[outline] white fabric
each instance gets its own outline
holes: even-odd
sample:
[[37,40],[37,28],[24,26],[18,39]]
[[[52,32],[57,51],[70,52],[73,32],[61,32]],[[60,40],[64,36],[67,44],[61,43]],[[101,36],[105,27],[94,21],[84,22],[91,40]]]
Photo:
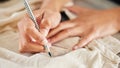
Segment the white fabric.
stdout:
[[[53,57],[51,58],[45,53],[39,53],[29,56],[25,56],[26,54],[25,55],[19,54],[18,49],[18,30],[16,26],[17,22],[22,18],[25,13],[23,5],[22,6],[22,1],[18,1],[20,2],[15,6],[20,8],[11,7],[11,6],[8,8],[1,8],[0,11],[2,18],[1,16],[0,23],[0,68],[117,68],[120,61],[120,59],[116,54],[120,52],[120,41],[115,38],[111,36],[105,37],[104,38],[92,41],[89,45],[84,48],[79,49],[74,51],[71,51],[72,46],[77,43],[77,41],[80,39],[76,37],[72,38],[69,38],[58,43],[51,47],[51,49]],[[37,2],[41,3],[41,1],[39,0],[34,0],[32,3],[32,0],[31,1],[31,5],[33,6],[33,10],[34,9],[38,8],[36,7],[35,6]],[[14,10],[10,10],[10,14],[7,10],[11,8]],[[72,18],[74,17],[70,15],[71,19]],[[68,15],[70,14],[67,11]],[[7,13],[4,13],[5,12]]]

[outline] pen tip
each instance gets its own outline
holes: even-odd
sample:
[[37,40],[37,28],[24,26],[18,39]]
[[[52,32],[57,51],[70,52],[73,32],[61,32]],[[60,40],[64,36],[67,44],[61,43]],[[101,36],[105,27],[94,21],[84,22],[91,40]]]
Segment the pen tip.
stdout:
[[50,52],[49,51],[48,53],[51,58],[52,56]]

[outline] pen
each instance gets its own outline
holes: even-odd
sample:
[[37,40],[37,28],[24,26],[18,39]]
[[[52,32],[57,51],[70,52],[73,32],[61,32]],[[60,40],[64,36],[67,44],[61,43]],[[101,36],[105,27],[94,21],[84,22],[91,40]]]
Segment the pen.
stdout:
[[[37,30],[40,31],[40,29],[38,25],[35,17],[33,13],[29,4],[27,0],[24,0],[24,4],[27,11],[31,19],[34,23]],[[48,42],[49,41],[45,40],[46,43],[45,43],[44,47],[46,51],[47,51],[49,56],[51,57],[52,56],[50,51],[50,47],[47,45],[45,44],[48,43]]]

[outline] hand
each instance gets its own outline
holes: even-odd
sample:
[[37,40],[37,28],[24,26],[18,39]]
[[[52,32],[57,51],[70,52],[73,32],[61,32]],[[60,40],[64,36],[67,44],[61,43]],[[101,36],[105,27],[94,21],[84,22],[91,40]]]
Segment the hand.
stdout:
[[81,39],[73,48],[73,49],[77,49],[83,47],[89,43],[91,41],[97,38],[103,37],[109,35],[111,35],[119,31],[119,28],[120,24],[118,27],[118,21],[120,17],[119,18],[120,14],[119,13],[120,9],[116,9],[100,10],[88,9],[79,7],[77,6],[71,6],[73,7],[68,7],[68,10],[76,14],[77,16],[78,14],[78,17],[72,20],[67,21],[60,23],[60,25],[56,28],[50,31],[49,35],[48,36],[50,42],[53,43],[60,41],[66,38],[71,37],[77,36],[81,38]]
[[54,28],[58,25],[61,18],[59,12],[54,11],[47,9],[48,10],[44,9],[40,9],[42,10],[38,10],[34,11],[34,14],[40,27],[40,32],[36,29],[34,24],[31,20],[27,15],[18,23],[18,27],[20,36],[20,43],[19,41],[20,48],[20,52],[24,53],[25,52],[35,53],[38,52],[43,52],[44,50],[44,46],[43,48],[44,43],[44,39],[45,40],[48,33],[50,29]]

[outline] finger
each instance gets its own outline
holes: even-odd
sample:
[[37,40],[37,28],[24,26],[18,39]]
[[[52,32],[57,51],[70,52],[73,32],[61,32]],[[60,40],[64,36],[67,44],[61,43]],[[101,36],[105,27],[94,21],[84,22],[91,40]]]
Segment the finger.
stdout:
[[48,38],[49,38],[56,34],[62,30],[73,27],[74,25],[75,27],[74,23],[71,23],[71,21],[67,21],[60,23],[59,26],[51,31],[50,32],[47,37]]
[[18,50],[22,53],[33,53],[40,52],[44,52],[44,47],[34,43],[28,43],[26,46],[26,44],[20,48],[22,49]]
[[31,40],[32,41],[36,42],[40,44],[41,44],[41,43],[44,39],[44,38],[40,33],[35,27],[32,27],[28,29],[27,28],[26,35],[28,35]]
[[82,38],[73,48],[73,50],[81,48],[88,44],[88,43],[94,39],[94,34],[92,33]]
[[31,41],[29,37],[27,37],[29,36],[25,34],[23,35],[20,34],[19,38],[20,36],[19,41],[20,39],[19,44],[19,50],[21,50],[24,46],[26,44],[28,44],[26,43]]
[[33,12],[36,18],[37,17],[41,16],[41,15],[45,12],[41,10],[37,10],[33,11]]
[[23,34],[25,35],[21,37],[21,38],[23,42],[28,42],[32,41],[31,38],[27,35],[29,34]]
[[28,52],[32,53],[35,52],[43,52],[44,50],[42,45],[32,42],[30,37],[29,36],[25,34],[24,36],[20,37],[20,41],[19,45],[20,45],[19,49],[21,53]]
[[41,14],[40,16],[36,18],[37,24],[40,25],[42,18]]
[[51,26],[49,22],[46,20],[42,20],[40,24],[40,32],[45,38],[47,36],[50,29],[50,25]]
[[68,10],[76,14],[80,14],[85,13],[89,11],[90,11],[90,9],[78,6],[70,6],[72,7],[67,7]]
[[27,35],[29,34],[24,33],[23,30],[19,30],[19,39],[21,44],[25,43],[26,42],[30,42],[31,40],[29,36]]
[[60,32],[54,36],[49,39],[49,40],[51,43],[55,43],[62,40],[67,38],[70,37],[76,36],[80,34],[80,32],[78,32],[77,28],[71,28],[64,30]]
[[41,22],[42,21],[44,14],[43,12],[41,15],[39,15],[36,19],[39,26]]

